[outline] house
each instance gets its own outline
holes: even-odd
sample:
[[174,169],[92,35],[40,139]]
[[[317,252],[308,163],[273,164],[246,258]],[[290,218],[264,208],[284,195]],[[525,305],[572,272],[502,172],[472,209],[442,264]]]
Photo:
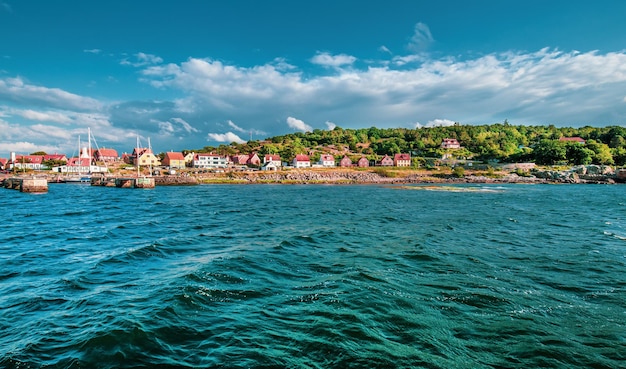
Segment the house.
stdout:
[[67,162],[67,156],[64,154],[48,154],[43,156],[43,161],[51,161],[49,160],[58,161],[63,161]]
[[118,155],[117,151],[113,149],[102,148],[98,149],[94,152],[94,157],[96,161],[109,162],[114,162],[118,160]]
[[193,166],[193,161],[196,154],[193,152],[188,152],[184,157],[185,162],[186,166]]
[[380,161],[378,164],[380,166],[393,166],[394,164],[394,160],[390,157],[387,155],[385,155]]
[[411,164],[411,158],[410,154],[406,153],[399,153],[394,155],[394,165],[397,167],[409,167]]
[[257,166],[257,167],[261,166],[261,161],[259,157],[256,153],[253,153],[249,154],[245,164],[248,165]]
[[247,165],[247,162],[249,158],[249,155],[234,155],[230,157],[231,162],[236,165]]
[[580,137],[561,137],[560,136],[559,141],[572,142],[573,142],[585,145],[586,141]]
[[9,163],[10,169],[23,169],[38,170],[47,169],[43,164],[43,155],[17,155],[12,163]]
[[293,162],[293,167],[298,168],[306,168],[311,167],[311,164],[310,159],[308,155],[300,154],[299,154],[294,157]]
[[351,167],[353,164],[351,159],[346,155],[344,155],[340,162],[340,167]]
[[457,139],[448,138],[444,138],[440,146],[441,148],[446,149],[457,149],[461,148],[461,146]]
[[277,162],[275,161],[267,161],[261,168],[261,170],[266,171],[277,171],[281,165],[279,161],[277,165]]
[[318,164],[324,167],[334,167],[336,166],[335,159],[333,155],[326,154],[322,154],[320,157]]
[[0,158],[0,170],[6,170],[7,168],[8,159],[2,158]]
[[153,153],[151,148],[135,148],[131,156],[132,160],[132,164],[140,166],[160,166],[161,164],[159,159]]
[[369,167],[369,160],[365,157],[361,157],[357,162],[357,166],[360,167]]
[[193,168],[225,168],[228,166],[228,162],[227,157],[220,155],[212,153],[200,153],[195,155],[193,162]]
[[166,152],[162,161],[162,165],[167,166],[172,169],[180,169],[185,168],[186,164],[185,162],[185,158],[181,152]]
[[266,154],[263,159],[263,162],[264,166],[270,163],[272,163],[277,167],[281,167],[282,165],[281,159],[280,155],[272,154]]

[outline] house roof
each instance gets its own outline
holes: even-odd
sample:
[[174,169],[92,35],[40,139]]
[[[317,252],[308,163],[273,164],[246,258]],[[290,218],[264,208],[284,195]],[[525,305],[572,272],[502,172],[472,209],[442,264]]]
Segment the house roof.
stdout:
[[98,155],[102,157],[117,157],[118,155],[117,151],[114,149],[101,148],[96,151],[97,155]]
[[281,159],[280,155],[272,154],[266,154],[265,157],[266,162],[267,160],[276,161],[280,161]]
[[165,158],[171,160],[185,160],[185,158],[181,152],[166,152],[165,154]]
[[335,159],[333,155],[325,154],[324,154],[320,156],[320,160],[325,161],[334,161]]
[[69,158],[66,165],[69,166],[90,166],[90,162],[89,158],[80,158],[72,157],[74,158]]
[[299,154],[295,156],[294,160],[297,161],[310,161],[309,156],[307,155],[301,154]]
[[62,154],[51,154],[47,155],[44,155],[43,160],[67,160],[66,155]]
[[406,153],[399,153],[394,155],[394,160],[409,160],[411,159],[410,154]]
[[563,137],[559,138],[559,141],[578,142],[581,143],[585,143],[586,141],[580,137]]
[[22,162],[22,158],[26,163],[27,159],[29,163],[37,164],[41,164],[43,162],[43,158],[45,158],[41,155],[19,155],[17,156],[16,157],[15,162],[18,163]]

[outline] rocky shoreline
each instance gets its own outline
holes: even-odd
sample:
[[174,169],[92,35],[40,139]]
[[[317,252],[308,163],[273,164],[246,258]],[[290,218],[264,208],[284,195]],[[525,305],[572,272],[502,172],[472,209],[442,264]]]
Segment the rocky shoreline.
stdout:
[[[520,173],[504,171],[489,173],[478,171],[467,171],[463,176],[455,176],[450,170],[421,170],[387,169],[374,168],[369,170],[358,170],[338,168],[332,169],[289,170],[269,172],[262,171],[207,173],[186,173],[175,175],[155,176],[155,185],[160,186],[185,186],[203,184],[460,184],[464,183],[489,184],[507,184],[511,183],[534,184],[604,184],[626,183],[626,178],[624,170],[616,172],[610,167],[598,166],[581,166],[564,170],[536,170]],[[54,181],[55,176],[50,176],[49,181]]]
[[477,172],[458,177],[451,174],[441,173],[433,173],[426,171],[384,171],[380,173],[376,171],[360,171],[340,169],[333,170],[302,170],[271,172],[246,172],[212,173],[189,177],[191,181],[199,183],[248,184],[395,184],[426,184],[475,183],[496,184],[515,183],[538,184],[574,183],[584,184],[612,184],[621,182],[614,173],[604,172],[599,170],[585,171],[578,169],[563,171],[535,171],[521,175],[514,173],[496,173],[492,175],[487,175]]

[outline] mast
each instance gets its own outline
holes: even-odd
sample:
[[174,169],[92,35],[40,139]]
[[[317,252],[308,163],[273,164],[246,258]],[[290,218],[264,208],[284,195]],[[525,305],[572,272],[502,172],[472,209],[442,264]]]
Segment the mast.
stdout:
[[89,126],[88,128],[88,153],[89,165],[89,169],[88,173],[91,174],[92,157],[91,144],[91,132]]
[[139,156],[139,137],[137,134],[136,152],[136,159],[135,157],[137,168],[137,178],[139,178],[140,173]]

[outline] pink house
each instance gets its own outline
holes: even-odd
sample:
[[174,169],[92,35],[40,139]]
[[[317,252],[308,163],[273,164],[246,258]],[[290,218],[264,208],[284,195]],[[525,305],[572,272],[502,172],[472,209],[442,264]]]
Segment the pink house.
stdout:
[[340,162],[340,166],[343,167],[351,167],[353,165],[351,160],[348,156],[344,156],[341,160]]
[[366,157],[362,157],[358,160],[357,165],[359,167],[369,167],[369,161]]
[[390,157],[387,155],[385,155],[380,161],[378,165],[381,166],[393,166],[394,164],[394,160]]
[[261,161],[259,157],[256,153],[253,153],[249,154],[247,159],[246,162],[247,165],[260,166],[261,166]]

